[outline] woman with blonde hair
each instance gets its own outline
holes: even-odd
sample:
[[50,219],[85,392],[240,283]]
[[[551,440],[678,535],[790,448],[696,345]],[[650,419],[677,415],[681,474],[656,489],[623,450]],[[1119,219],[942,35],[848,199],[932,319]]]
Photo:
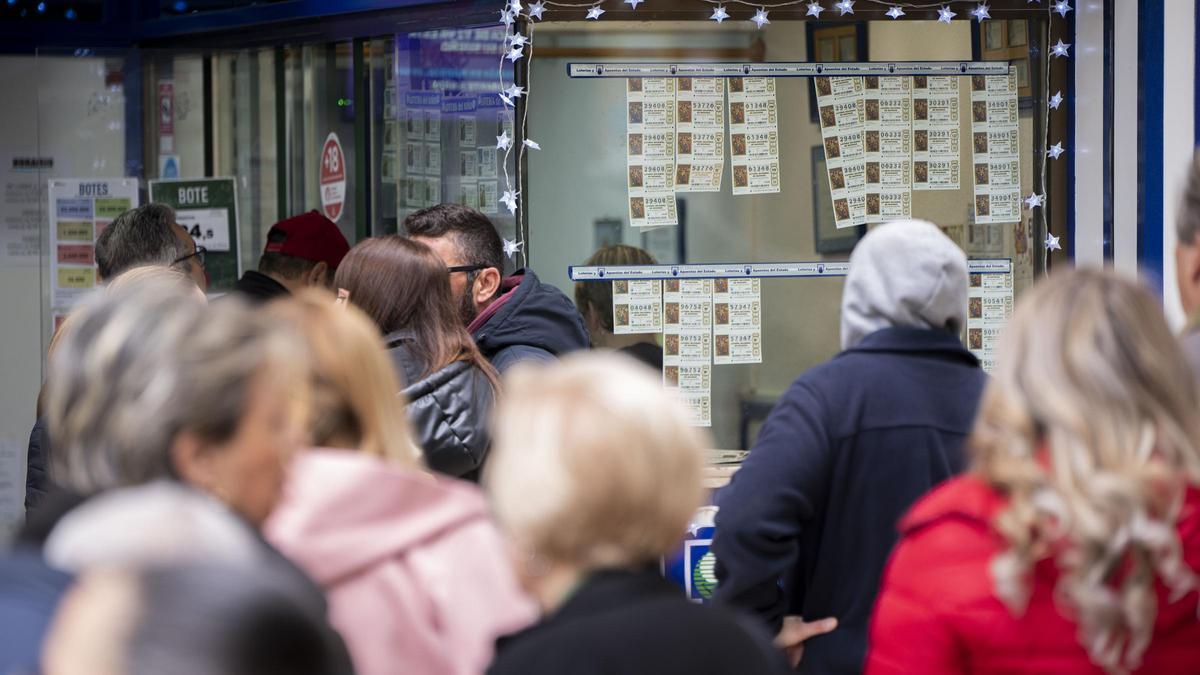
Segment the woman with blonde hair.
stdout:
[[558,675],[577,672],[664,675],[702,672],[711,675],[745,675],[786,671],[783,654],[772,647],[767,636],[721,609],[690,604],[680,589],[660,577],[659,560],[683,538],[689,519],[702,502],[702,451],[708,438],[689,424],[684,409],[669,397],[653,373],[626,357],[610,353],[573,354],[552,365],[525,365],[513,369],[498,411],[494,455],[485,474],[485,483],[516,558],[518,575],[548,616],[539,625],[502,641],[491,675]]
[[1052,276],[1023,297],[1004,336],[995,373],[986,392],[971,441],[975,459],[972,473],[946,482],[918,503],[900,524],[902,538],[891,558],[873,620],[867,673],[1053,672],[1058,673],[1200,673],[1200,623],[1197,619],[1197,572],[1200,567],[1200,432],[1196,384],[1153,296],[1111,273],[1080,270]]
[[294,460],[282,503],[266,526],[267,538],[325,588],[330,604],[330,621],[344,636],[359,675],[406,673],[464,675],[481,672],[491,658],[495,637],[527,625],[534,617],[534,607],[518,587],[484,499],[474,486],[423,471],[394,373],[377,330],[368,317],[352,305],[335,305],[332,297],[313,289],[268,306],[268,315],[307,339],[313,373],[313,404],[309,423],[314,446]]

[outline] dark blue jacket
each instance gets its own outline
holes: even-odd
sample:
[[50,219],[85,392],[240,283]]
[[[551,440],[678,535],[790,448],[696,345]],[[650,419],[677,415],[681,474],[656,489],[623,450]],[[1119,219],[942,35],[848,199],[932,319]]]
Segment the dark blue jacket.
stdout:
[[73,577],[48,566],[36,551],[28,551],[18,548],[0,558],[0,673],[29,674],[40,672],[40,658],[42,646],[59,602],[71,584]]
[[505,281],[507,286],[515,284],[498,302],[503,303],[484,324],[472,332],[480,350],[498,371],[503,372],[522,360],[548,361],[571,351],[590,348],[589,337],[582,318],[569,298],[554,286],[542,284],[532,270],[521,270]]
[[769,417],[751,453],[728,487],[719,492],[714,545],[718,580],[717,599],[755,612],[777,630],[784,614],[814,620],[832,616],[840,620],[837,630],[807,642],[800,670],[809,673],[861,673],[869,619],[886,560],[897,538],[896,522],[919,496],[966,466],[962,442],[970,431],[986,378],[977,361],[953,334],[912,328],[888,328],[869,335],[860,344],[802,375],[781,398]]

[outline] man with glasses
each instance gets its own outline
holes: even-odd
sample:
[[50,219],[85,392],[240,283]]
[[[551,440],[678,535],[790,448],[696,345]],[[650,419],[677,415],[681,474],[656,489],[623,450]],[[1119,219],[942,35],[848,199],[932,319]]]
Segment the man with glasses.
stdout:
[[569,351],[589,348],[589,339],[582,318],[570,300],[555,287],[541,284],[532,270],[523,269],[506,278],[503,274],[504,260],[502,241],[491,221],[480,212],[458,204],[441,204],[410,214],[405,220],[405,230],[410,237],[429,246],[447,265],[452,293],[458,304],[461,317],[482,353],[502,372],[516,363],[528,359],[547,361]]
[[251,302],[263,302],[312,286],[322,288],[331,287],[336,269],[350,249],[349,244],[335,223],[318,211],[314,210],[281,221],[272,226],[267,235],[267,241],[257,269],[248,271],[234,284],[234,293]]
[[134,267],[145,265],[160,265],[175,268],[189,275],[201,290],[207,290],[208,282],[204,267],[204,249],[197,246],[187,231],[176,222],[174,211],[167,205],[152,203],[122,213],[102,231],[95,244],[95,257],[101,281],[107,281]]

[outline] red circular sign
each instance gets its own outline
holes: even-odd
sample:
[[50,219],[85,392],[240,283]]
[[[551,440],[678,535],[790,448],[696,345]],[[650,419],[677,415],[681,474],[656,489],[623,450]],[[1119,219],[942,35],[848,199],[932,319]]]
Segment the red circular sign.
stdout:
[[336,133],[330,133],[323,144],[320,162],[320,184],[321,200],[324,213],[330,220],[337,222],[343,213],[346,194],[346,165],[344,152]]

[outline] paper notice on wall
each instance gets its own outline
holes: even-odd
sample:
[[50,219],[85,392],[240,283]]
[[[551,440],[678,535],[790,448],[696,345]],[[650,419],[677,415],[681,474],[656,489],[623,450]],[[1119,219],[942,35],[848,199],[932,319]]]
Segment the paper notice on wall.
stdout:
[[913,190],[958,190],[960,186],[959,78],[954,76],[914,76],[912,80],[913,92]]
[[663,338],[664,360],[663,382],[666,388],[677,391],[681,401],[690,412],[692,423],[698,426],[711,426],[712,303],[713,297],[713,281],[709,279],[689,280],[669,279],[663,282]]
[[613,334],[626,334],[657,333],[662,331],[662,282],[658,280],[614,280],[612,284],[613,312]]
[[781,185],[779,151],[778,116],[775,79],[759,77],[726,77],[729,102],[728,111],[733,195],[779,193]]
[[816,92],[835,223],[838,228],[853,227],[867,223],[866,198],[866,140],[864,81],[859,77],[818,77],[813,79]]
[[968,310],[967,327],[967,347],[980,360],[985,371],[992,372],[995,366],[997,343],[1013,309],[1013,277],[1011,269],[1007,272],[978,273],[973,271],[969,276]]
[[974,178],[975,223],[1015,223],[1021,221],[1022,207],[1020,174],[1018,92],[1015,68],[1010,68],[1009,74],[1002,76],[975,76],[971,77],[972,149]]
[[674,78],[629,78],[627,82],[627,178],[630,225],[636,227],[650,227],[678,224],[675,196],[675,127],[676,107]]
[[721,187],[724,162],[724,126],[725,122],[724,87],[720,78],[679,78],[677,82],[676,107],[676,167],[675,186],[677,192],[718,192]]
[[54,174],[54,160],[50,157],[40,157],[30,154],[0,154],[0,174],[3,191],[3,204],[0,208],[0,265],[38,265],[41,253],[42,233],[46,224],[45,203],[46,180]]
[[47,194],[49,219],[51,304],[52,311],[66,311],[99,282],[94,257],[95,240],[107,225],[123,212],[138,205],[138,183],[136,179],[54,179],[49,182]]
[[743,278],[731,279],[719,278],[714,280],[713,302],[714,364],[729,364],[762,363],[761,282],[758,278],[747,279]]
[[912,184],[912,80],[907,77],[872,77],[864,77],[865,125],[865,206],[867,223],[877,223],[911,217]]

